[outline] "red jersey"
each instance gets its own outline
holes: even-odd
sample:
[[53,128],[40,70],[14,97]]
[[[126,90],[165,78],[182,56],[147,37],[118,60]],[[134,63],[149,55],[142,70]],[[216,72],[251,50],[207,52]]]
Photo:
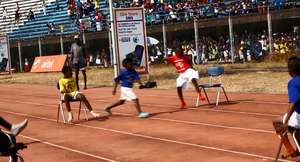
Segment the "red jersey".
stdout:
[[172,63],[175,67],[177,71],[177,72],[182,73],[184,72],[191,67],[189,63],[190,58],[189,57],[189,56],[184,55],[181,57],[179,57],[175,55],[173,56],[171,56],[167,58],[168,62]]

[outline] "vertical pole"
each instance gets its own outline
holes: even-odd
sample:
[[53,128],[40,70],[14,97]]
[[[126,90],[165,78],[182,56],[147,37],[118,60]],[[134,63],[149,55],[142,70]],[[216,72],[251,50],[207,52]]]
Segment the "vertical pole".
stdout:
[[233,36],[232,21],[230,14],[229,16],[229,20],[228,18],[229,24],[229,28],[230,42],[230,46],[231,50],[230,48],[231,54],[231,59],[233,65],[234,62],[234,52],[235,54],[234,49],[234,40]]
[[42,51],[41,38],[39,36],[38,40],[39,52],[39,56],[42,56]]
[[116,78],[118,74],[117,64],[116,57],[116,50],[114,37],[115,35],[114,25],[113,12],[112,0],[109,0],[109,4],[110,16],[110,25],[111,31],[112,45],[111,43],[113,52],[114,68],[114,74]]
[[61,51],[61,55],[65,54],[64,53],[63,39],[63,36],[61,32],[60,37],[60,43]]
[[199,63],[199,47],[198,43],[199,45],[198,39],[199,41],[198,34],[198,22],[196,18],[194,18],[194,25],[195,39],[196,52],[196,56],[197,60],[196,61],[198,65]]
[[8,57],[9,61],[8,59],[9,69],[9,74],[12,74],[11,67],[11,59],[10,46],[10,42],[9,35],[7,35],[7,43],[8,53]]
[[167,44],[166,31],[164,19],[163,18],[163,23],[162,27],[163,33],[163,41],[164,51],[164,55],[167,56],[167,51],[168,53],[167,48]]
[[272,41],[272,30],[271,15],[269,10],[269,6],[267,12],[268,29],[269,41],[269,54],[272,54],[272,48],[273,50]]
[[82,30],[82,34],[83,44],[86,45],[86,39],[84,30]]
[[109,49],[110,57],[111,65],[115,64],[114,63],[113,51],[112,47],[112,43],[111,30],[109,26],[108,28],[107,32],[108,31],[109,45]]
[[21,46],[21,42],[22,41],[18,40],[18,47],[19,61],[19,66],[20,72],[23,72],[23,68],[22,59]]

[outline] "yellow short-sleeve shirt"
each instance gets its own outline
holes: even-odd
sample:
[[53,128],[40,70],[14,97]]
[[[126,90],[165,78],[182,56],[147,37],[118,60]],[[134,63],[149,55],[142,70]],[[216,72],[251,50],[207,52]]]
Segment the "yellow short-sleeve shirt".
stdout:
[[78,90],[77,89],[76,82],[74,78],[72,77],[70,78],[61,78],[59,81],[60,92],[64,94],[65,94],[69,95],[74,96]]

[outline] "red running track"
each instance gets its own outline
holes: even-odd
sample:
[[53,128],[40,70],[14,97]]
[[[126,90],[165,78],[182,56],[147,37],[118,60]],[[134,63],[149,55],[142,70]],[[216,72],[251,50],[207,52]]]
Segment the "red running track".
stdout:
[[[33,142],[22,154],[27,162],[100,162],[105,161],[120,162],[238,162],[273,161],[279,144],[279,140],[273,130],[271,120],[287,111],[287,95],[281,94],[228,93],[231,103],[222,102],[217,108],[204,102],[199,107],[195,108],[195,92],[190,90],[183,92],[189,108],[179,111],[176,90],[145,89],[136,91],[140,99],[143,110],[153,114],[149,119],[140,119],[136,117],[136,112],[131,102],[112,110],[114,115],[108,117],[103,108],[119,98],[111,95],[111,88],[96,88],[83,91],[91,103],[95,111],[101,113],[103,117],[99,119],[80,120],[73,124],[56,123],[57,104],[59,96],[56,87],[36,85],[8,84],[0,84],[0,114],[13,123],[22,121],[25,117],[29,119],[29,124],[25,131],[18,137],[18,141]],[[73,112],[77,112],[78,105],[72,104]],[[212,90],[209,94],[212,101],[215,95]],[[0,161],[7,161],[7,158],[0,157]],[[300,159],[288,159],[285,161],[296,161]],[[220,101],[224,101],[223,95]]]

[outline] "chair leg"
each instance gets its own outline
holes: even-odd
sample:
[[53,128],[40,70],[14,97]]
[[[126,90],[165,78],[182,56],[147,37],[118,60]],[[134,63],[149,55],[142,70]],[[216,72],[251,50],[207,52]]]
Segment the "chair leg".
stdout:
[[63,119],[63,123],[66,123],[65,116],[64,116],[63,103],[58,104],[60,105],[60,109],[62,118]]
[[216,104],[217,107],[218,105],[220,93],[220,88],[222,87],[218,87],[217,90]]
[[[199,95],[198,93],[196,101],[196,105],[194,106],[198,107],[199,105]],[[201,94],[201,90],[200,88],[200,92]]]
[[222,85],[223,92],[225,96],[228,103],[229,103],[229,99],[228,98],[225,90],[223,86]]
[[281,151],[281,149],[283,145],[283,141],[284,140],[280,139],[280,143],[278,147],[275,159],[275,162],[277,162],[279,158]]
[[85,104],[83,109],[85,114],[85,119],[88,120],[88,116],[87,112],[88,112],[86,105]]
[[59,118],[60,110],[60,103],[58,104],[57,115],[57,124],[59,122]]
[[209,99],[206,91],[204,87],[203,89],[204,93],[207,100],[208,104],[210,104],[210,100]]
[[295,132],[294,130],[292,134],[295,145],[296,144],[298,152],[299,150],[300,152],[300,146],[298,142],[299,139],[297,139],[296,134],[297,132],[298,134],[298,130],[295,130]]
[[78,118],[78,120],[80,120],[81,108],[82,104],[81,106],[81,102],[80,100],[79,105]]

